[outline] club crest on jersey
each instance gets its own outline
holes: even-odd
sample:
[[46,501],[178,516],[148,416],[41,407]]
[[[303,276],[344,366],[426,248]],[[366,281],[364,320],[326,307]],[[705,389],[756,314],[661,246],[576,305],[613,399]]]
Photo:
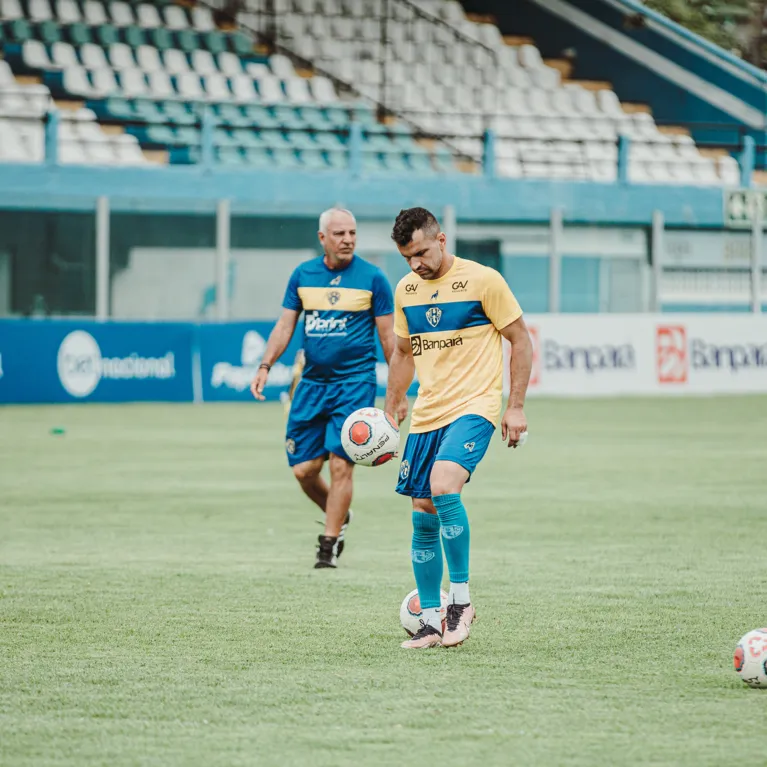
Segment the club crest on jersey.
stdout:
[[399,474],[401,479],[404,480],[408,477],[410,468],[408,460],[403,460],[400,466],[400,470]]
[[436,328],[440,321],[442,314],[442,310],[437,307],[432,307],[426,311],[426,318],[429,323],[432,327]]
[[435,552],[430,550],[417,550],[413,549],[411,552],[411,558],[414,563],[423,564],[435,558]]
[[342,275],[338,275],[338,276],[334,278],[329,282],[330,286],[336,286],[340,285]]
[[430,300],[432,300],[433,301],[438,299],[439,291],[438,289],[435,293],[434,292],[430,298]]
[[464,527],[459,525],[450,525],[441,527],[441,536],[447,539],[452,539],[456,538],[462,534],[464,530]]
[[469,452],[473,452],[473,451],[475,447],[475,442],[468,442],[464,444],[464,448]]
[[333,305],[337,304],[341,298],[341,293],[338,291],[329,291],[327,294],[327,298],[330,304]]

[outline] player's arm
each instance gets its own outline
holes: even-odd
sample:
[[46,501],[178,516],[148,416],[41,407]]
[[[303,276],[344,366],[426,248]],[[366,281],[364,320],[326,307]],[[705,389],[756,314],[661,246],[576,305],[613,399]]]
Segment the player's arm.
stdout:
[[290,342],[298,321],[300,310],[284,308],[281,315],[270,335],[267,343],[267,347],[256,375],[251,384],[251,391],[256,400],[264,400],[263,390],[268,377],[269,370],[284,352]]
[[384,411],[393,417],[398,417],[398,409],[405,398],[408,389],[412,383],[415,372],[415,367],[410,339],[394,335],[394,348],[389,363],[388,380]]
[[527,430],[527,423],[523,408],[531,372],[533,352],[531,339],[524,318],[520,317],[499,331],[511,343],[510,375],[510,393],[507,408],[502,418],[501,425],[501,436],[504,441],[508,441],[508,445],[514,447],[518,445],[521,434]]

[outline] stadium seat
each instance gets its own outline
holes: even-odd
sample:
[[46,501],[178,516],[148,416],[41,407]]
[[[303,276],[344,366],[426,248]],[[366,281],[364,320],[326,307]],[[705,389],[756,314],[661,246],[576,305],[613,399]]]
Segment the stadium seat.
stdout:
[[86,22],[93,26],[99,26],[108,23],[108,20],[104,4],[96,0],[85,0],[82,6],[83,10],[83,17]]
[[74,0],[56,0],[55,5],[55,15],[59,22],[63,24],[70,24],[82,22],[82,17],[79,9]]
[[0,0],[0,19],[8,21],[12,21],[24,19],[24,13],[21,5],[20,0]]

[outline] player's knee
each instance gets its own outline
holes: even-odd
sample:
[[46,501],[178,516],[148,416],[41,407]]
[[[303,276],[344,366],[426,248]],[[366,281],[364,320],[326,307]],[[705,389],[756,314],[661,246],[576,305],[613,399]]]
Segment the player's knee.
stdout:
[[412,500],[413,510],[417,512],[422,512],[432,514],[436,514],[437,512],[431,499],[429,498],[413,498]]
[[455,465],[461,471],[456,471],[441,467],[433,470],[430,477],[430,488],[432,497],[449,494],[457,494],[461,492],[465,483],[468,473],[462,467]]
[[293,474],[300,484],[313,481],[320,473],[322,466],[322,461],[308,461],[292,467]]

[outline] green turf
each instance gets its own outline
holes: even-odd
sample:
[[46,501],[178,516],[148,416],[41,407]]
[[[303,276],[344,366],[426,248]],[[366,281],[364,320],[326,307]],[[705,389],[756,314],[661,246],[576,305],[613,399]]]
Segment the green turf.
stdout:
[[338,571],[311,570],[319,516],[301,496],[283,460],[283,413],[275,406],[89,406],[0,409],[0,764],[16,767],[59,765],[456,765],[763,765],[765,693],[745,688],[731,669],[731,653],[740,635],[767,622],[762,555],[767,532],[767,398],[742,398],[579,402],[533,400],[528,406],[531,440],[523,450],[509,451],[497,440],[464,495],[473,525],[472,593],[480,616],[469,642],[461,648],[411,654],[399,649],[398,603],[413,584],[409,560],[409,502],[393,494],[396,466],[357,470],[357,515]]

